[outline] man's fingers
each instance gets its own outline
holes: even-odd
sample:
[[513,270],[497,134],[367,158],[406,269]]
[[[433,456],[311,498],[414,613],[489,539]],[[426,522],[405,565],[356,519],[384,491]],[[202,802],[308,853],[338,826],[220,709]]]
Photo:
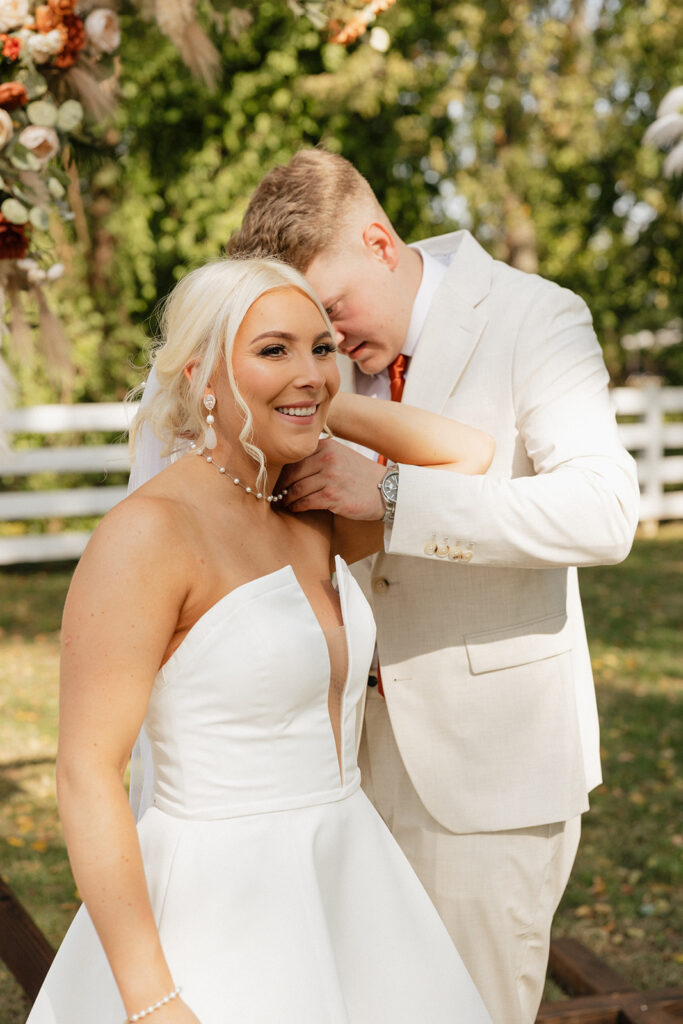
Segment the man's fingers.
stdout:
[[279,478],[280,485],[288,488],[299,480],[303,479],[317,473],[320,469],[319,450],[310,456],[298,462],[284,466]]
[[288,511],[299,513],[314,510],[327,509],[328,505],[321,496],[324,492],[316,492],[311,495],[287,505]]
[[[320,473],[311,476],[307,476],[286,487],[287,493],[283,499],[286,506],[292,508],[295,503],[307,498],[313,494],[322,492],[324,488],[324,481]],[[320,505],[312,505],[308,507],[324,507]]]

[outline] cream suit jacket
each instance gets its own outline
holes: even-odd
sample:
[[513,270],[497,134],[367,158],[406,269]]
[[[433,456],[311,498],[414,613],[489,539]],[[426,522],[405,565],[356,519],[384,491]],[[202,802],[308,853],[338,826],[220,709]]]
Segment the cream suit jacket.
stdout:
[[597,709],[575,567],[618,562],[628,554],[637,522],[638,490],[634,462],[620,444],[607,393],[608,377],[586,304],[569,290],[491,259],[467,231],[418,243],[436,257],[453,256],[433,301],[407,377],[403,401],[462,421],[489,432],[497,441],[494,462],[486,475],[474,477],[401,465],[395,522],[386,532],[384,553],[354,567],[377,620],[379,657],[389,714],[404,764],[423,803],[437,821],[455,833],[505,830],[565,820],[588,809],[588,792],[601,781]]

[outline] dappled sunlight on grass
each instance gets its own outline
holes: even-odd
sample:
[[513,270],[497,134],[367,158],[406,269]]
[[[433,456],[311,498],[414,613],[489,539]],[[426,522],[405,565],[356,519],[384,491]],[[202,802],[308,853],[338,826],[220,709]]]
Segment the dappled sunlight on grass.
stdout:
[[572,878],[556,918],[555,934],[578,937],[640,987],[683,985],[683,818],[683,634],[683,528],[676,526],[662,530],[659,537],[637,542],[629,559],[620,566],[582,570],[581,585],[597,688],[601,723],[603,783],[591,796],[591,812],[584,817],[582,840]]

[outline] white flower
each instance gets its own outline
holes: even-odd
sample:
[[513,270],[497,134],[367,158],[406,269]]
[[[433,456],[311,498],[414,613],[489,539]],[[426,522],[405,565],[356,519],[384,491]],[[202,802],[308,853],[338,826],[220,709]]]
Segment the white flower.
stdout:
[[28,282],[32,284],[42,284],[46,279],[46,272],[37,266],[36,267],[28,270],[27,277]]
[[88,39],[95,49],[101,52],[111,53],[119,47],[121,39],[118,17],[114,11],[101,8],[92,11],[85,20],[84,25]]
[[371,29],[369,36],[369,45],[378,52],[383,53],[387,52],[391,44],[391,38],[386,29],[381,26],[376,26]]
[[12,119],[7,111],[1,108],[0,109],[0,150],[4,147],[12,137],[14,131]]
[[659,117],[648,127],[643,136],[643,141],[647,143],[651,143],[657,146],[665,147],[676,141],[681,136],[683,136],[683,114],[675,112],[671,112]]
[[683,173],[683,138],[670,152],[664,162],[663,170],[665,177],[672,178],[677,175]]
[[54,281],[62,277],[65,271],[65,266],[61,263],[55,263],[48,269],[46,274],[48,281]]
[[683,85],[673,88],[666,94],[660,103],[657,110],[657,117],[660,118],[670,113],[678,113],[683,112]]
[[64,42],[62,35],[58,29],[54,29],[47,33],[31,33],[27,41],[27,47],[30,55],[36,64],[42,64],[47,62],[51,56],[58,54],[63,48]]
[[23,129],[18,139],[19,143],[28,149],[38,159],[41,164],[46,164],[60,149],[59,137],[53,128],[31,125]]
[[0,32],[7,32],[21,25],[27,20],[29,13],[29,4],[28,0],[0,0]]

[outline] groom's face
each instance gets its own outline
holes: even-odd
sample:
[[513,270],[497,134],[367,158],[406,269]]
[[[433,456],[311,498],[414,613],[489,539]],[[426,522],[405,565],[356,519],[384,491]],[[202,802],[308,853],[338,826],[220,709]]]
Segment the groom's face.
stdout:
[[339,350],[350,358],[364,374],[376,374],[386,368],[401,351],[410,317],[410,306],[406,310],[404,297],[396,294],[397,279],[381,252],[362,241],[356,245],[352,244],[342,252],[323,253],[316,256],[305,272],[306,277],[321,299],[335,330]]

